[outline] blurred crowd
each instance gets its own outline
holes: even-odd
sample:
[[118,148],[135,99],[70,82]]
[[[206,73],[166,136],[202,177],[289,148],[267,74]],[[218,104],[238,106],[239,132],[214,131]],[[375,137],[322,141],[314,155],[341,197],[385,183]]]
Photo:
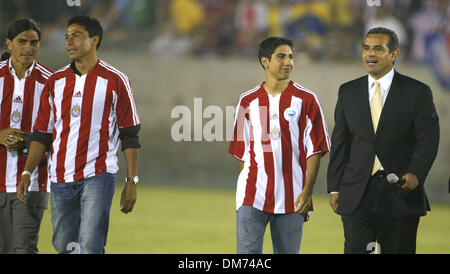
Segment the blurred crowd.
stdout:
[[[142,40],[149,44],[151,54],[173,57],[190,55],[205,56],[211,55],[224,56],[234,55],[255,57],[257,46],[262,39],[269,36],[283,36],[294,40],[297,53],[301,53],[313,60],[328,59],[337,60],[358,57],[360,53],[361,39],[367,30],[376,26],[384,26],[392,29],[398,34],[401,46],[402,57],[415,61],[424,61],[426,53],[424,41],[427,35],[439,33],[450,43],[450,11],[449,0],[380,0],[381,6],[370,6],[366,0],[171,0],[80,0],[81,6],[69,6],[65,0],[0,0],[0,34],[3,40],[10,22],[20,17],[32,17],[40,23],[47,43],[60,45],[64,40],[65,25],[68,18],[80,14],[88,14],[101,20],[109,40],[127,40],[132,43],[138,43]],[[131,34],[136,34],[138,38],[130,40]],[[149,39],[139,39],[143,34]]]

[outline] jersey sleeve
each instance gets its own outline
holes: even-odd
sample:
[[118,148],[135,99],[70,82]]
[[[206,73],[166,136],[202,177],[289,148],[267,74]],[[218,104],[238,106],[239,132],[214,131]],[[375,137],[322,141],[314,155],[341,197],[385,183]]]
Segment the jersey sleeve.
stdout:
[[250,123],[249,119],[248,108],[244,107],[240,101],[239,103],[236,112],[233,134],[232,140],[231,140],[228,152],[232,155],[237,159],[244,162],[249,153],[250,135]]
[[304,134],[305,138],[304,142],[306,149],[306,157],[308,158],[316,154],[320,154],[323,155],[330,151],[330,144],[326,122],[324,118],[323,112],[321,107],[319,101],[314,97],[308,111],[307,116],[306,134]]
[[120,129],[132,127],[136,126],[140,124],[140,122],[135,103],[133,96],[133,93],[131,87],[130,82],[126,76],[121,76],[118,80],[117,93],[117,101],[116,108],[117,122]]
[[47,81],[42,91],[40,101],[39,108],[36,119],[33,126],[33,131],[37,131],[43,133],[52,133],[54,128],[54,113],[52,101],[52,96],[50,91],[52,85],[50,81]]

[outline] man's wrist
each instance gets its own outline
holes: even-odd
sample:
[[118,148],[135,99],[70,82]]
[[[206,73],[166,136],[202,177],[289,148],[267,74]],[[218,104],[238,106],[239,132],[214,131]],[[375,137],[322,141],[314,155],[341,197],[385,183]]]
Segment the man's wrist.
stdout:
[[22,176],[27,175],[31,177],[32,173],[29,171],[25,170],[22,172]]
[[137,185],[139,181],[139,177],[137,176],[128,176],[125,178],[125,182],[131,182],[136,185],[136,183]]

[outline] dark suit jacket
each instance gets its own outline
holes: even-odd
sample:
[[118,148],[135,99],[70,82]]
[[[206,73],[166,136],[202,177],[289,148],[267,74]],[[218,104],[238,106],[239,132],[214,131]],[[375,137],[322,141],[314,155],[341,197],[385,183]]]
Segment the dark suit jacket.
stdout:
[[409,172],[415,174],[419,180],[419,185],[414,191],[405,191],[400,189],[396,205],[402,215],[411,216],[424,216],[429,207],[424,187],[425,179],[437,154],[439,139],[439,123],[432,97],[431,89],[425,84],[395,71],[391,86],[382,111],[376,134],[374,132],[371,117],[368,90],[368,75],[340,85],[337,104],[335,110],[335,125],[332,135],[330,158],[327,177],[328,192],[339,191],[338,212],[342,215],[350,214],[358,207],[370,178],[375,154],[376,153],[386,173],[395,173],[400,177]]

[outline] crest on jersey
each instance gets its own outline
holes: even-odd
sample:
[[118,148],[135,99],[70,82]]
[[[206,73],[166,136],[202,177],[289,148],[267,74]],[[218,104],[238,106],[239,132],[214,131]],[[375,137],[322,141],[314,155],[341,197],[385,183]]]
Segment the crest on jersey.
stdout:
[[20,122],[22,117],[21,118],[21,113],[17,108],[11,115],[11,122],[14,123],[18,123]]
[[293,120],[295,119],[297,115],[297,111],[293,108],[290,107],[288,108],[284,111],[284,118],[288,121]]
[[81,113],[81,108],[79,104],[77,102],[73,107],[72,105],[71,114],[72,116],[76,118],[77,117],[79,117]]
[[272,128],[270,132],[270,136],[272,140],[279,140],[281,137],[281,133],[280,129],[276,126]]

